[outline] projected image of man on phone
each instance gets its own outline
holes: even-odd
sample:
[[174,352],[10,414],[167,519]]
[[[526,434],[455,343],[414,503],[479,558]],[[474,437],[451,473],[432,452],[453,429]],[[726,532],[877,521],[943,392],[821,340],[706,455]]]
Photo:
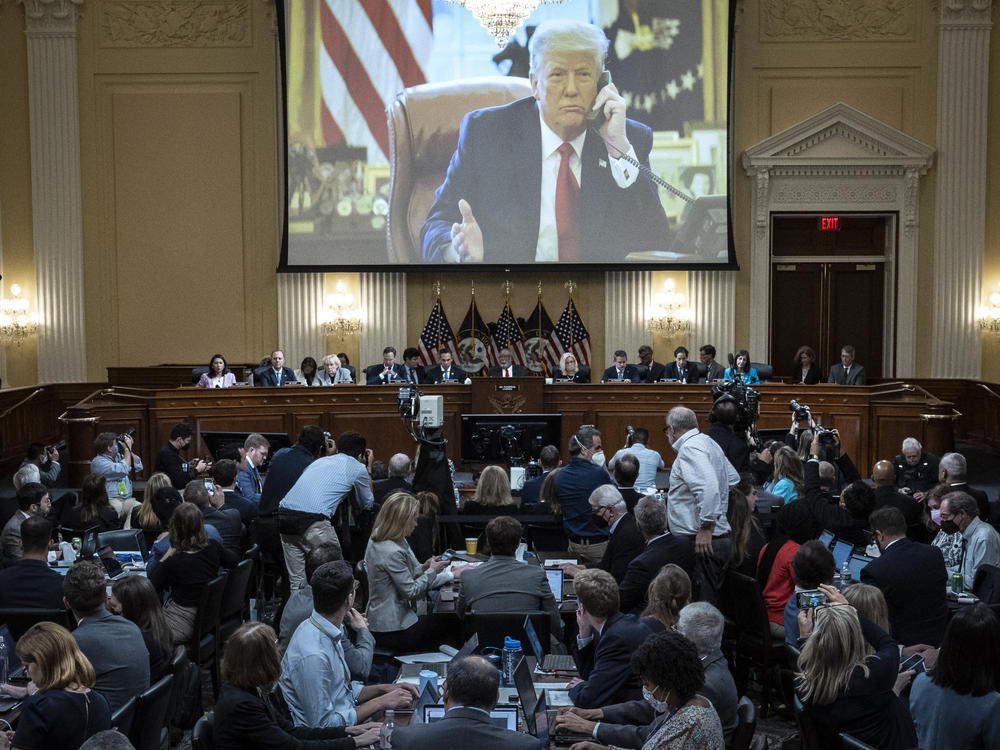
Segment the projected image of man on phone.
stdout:
[[647,167],[653,136],[649,128],[626,117],[626,104],[603,68],[609,42],[601,29],[587,23],[561,20],[542,23],[530,39],[532,96],[508,105],[470,112],[462,121],[457,148],[422,229],[423,258],[424,262],[520,263],[543,262],[594,262],[625,258],[630,253],[665,249],[669,244],[670,229],[655,185],[630,162],[637,161]]

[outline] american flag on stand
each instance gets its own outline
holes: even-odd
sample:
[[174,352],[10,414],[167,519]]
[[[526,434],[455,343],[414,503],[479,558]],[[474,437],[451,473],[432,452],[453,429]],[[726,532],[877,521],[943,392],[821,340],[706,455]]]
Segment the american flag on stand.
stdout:
[[590,365],[591,354],[590,343],[590,336],[575,306],[571,295],[566,306],[550,335],[544,350],[544,359],[549,368],[558,367],[560,357],[567,351],[571,352],[576,358],[580,365]]
[[387,163],[389,156],[389,139],[385,110],[389,101],[404,88],[426,83],[425,69],[432,49],[432,0],[320,0],[319,12],[321,39],[319,58],[322,92],[321,126],[326,145],[344,144],[368,147],[368,162]]
[[526,364],[526,357],[524,345],[524,335],[517,321],[510,308],[509,299],[507,299],[503,310],[494,327],[492,336],[490,341],[489,356],[490,365],[499,365],[499,351],[503,348],[510,349],[514,362],[522,365]]
[[449,350],[457,361],[457,349],[455,336],[446,316],[440,297],[438,297],[421,334],[418,346],[421,363],[425,365],[438,364],[437,354],[438,350]]

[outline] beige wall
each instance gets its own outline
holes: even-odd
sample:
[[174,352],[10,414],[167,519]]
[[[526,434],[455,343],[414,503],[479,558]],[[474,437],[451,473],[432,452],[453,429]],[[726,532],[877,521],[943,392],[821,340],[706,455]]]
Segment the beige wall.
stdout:
[[[183,6],[216,14],[193,25],[153,22],[151,34],[140,31],[145,19],[122,15],[125,8],[144,14],[151,7],[112,0],[86,0],[81,20],[79,51],[88,378],[101,379],[107,365],[202,361],[219,349],[233,362],[256,361],[278,336],[275,269],[277,262],[276,202],[275,53],[272,3],[255,0],[216,0]],[[937,22],[934,2],[902,3],[876,20],[830,32],[828,19],[767,17],[768,10],[793,4],[740,2],[735,59],[737,78],[734,96],[736,158],[747,147],[839,100],[850,104],[927,143],[935,143]],[[0,222],[3,243],[4,285],[16,280],[35,299],[23,4],[7,2],[0,4]],[[569,277],[581,284],[576,295],[598,361],[604,350],[603,275],[546,271],[504,275],[479,273],[411,274],[407,283],[408,339],[415,342],[433,301],[432,284],[439,278],[446,287],[446,308],[454,327],[459,325],[467,307],[469,282],[475,280],[481,313],[491,320],[503,304],[502,279],[512,279],[514,313],[524,315],[533,307],[539,280],[548,312],[556,318],[567,300],[563,284]],[[921,181],[918,295],[918,330],[932,329],[934,169]],[[987,295],[1000,279],[1000,196],[993,189],[999,156],[989,150],[988,221],[983,274]],[[740,266],[748,267],[750,182],[738,165],[733,179],[734,234]],[[8,386],[37,381],[36,349],[31,341],[21,348],[7,347]],[[751,325],[748,271],[737,272],[736,343],[745,342]],[[984,342],[983,377],[1000,381],[1000,342]],[[1000,96],[1000,51],[993,33],[991,99]],[[327,340],[330,350],[357,353],[357,338]],[[661,362],[675,342],[653,339]],[[929,356],[918,353],[918,375],[929,375]],[[1000,142],[1000,118],[991,118],[991,143]]]

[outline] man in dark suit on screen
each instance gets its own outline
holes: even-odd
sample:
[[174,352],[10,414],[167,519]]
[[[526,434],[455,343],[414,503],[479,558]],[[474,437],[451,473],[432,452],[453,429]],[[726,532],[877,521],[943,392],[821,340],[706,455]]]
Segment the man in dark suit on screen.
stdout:
[[[655,186],[624,156],[648,166],[653,134],[648,127],[626,118],[626,103],[613,84],[600,81],[609,42],[600,28],[581,22],[561,20],[540,24],[530,42],[532,96],[498,107],[474,111],[465,116],[460,128],[458,146],[422,230],[424,262],[597,262],[623,258],[630,252],[668,249],[670,231]],[[592,111],[599,112],[597,122],[588,118]]]
[[499,697],[499,671],[480,656],[468,656],[450,665],[443,689],[443,697],[446,711],[444,718],[431,724],[410,723],[393,731],[392,746],[395,750],[440,750],[447,747],[483,750],[538,750],[538,740],[530,735],[499,727],[492,723],[489,713],[496,705]]

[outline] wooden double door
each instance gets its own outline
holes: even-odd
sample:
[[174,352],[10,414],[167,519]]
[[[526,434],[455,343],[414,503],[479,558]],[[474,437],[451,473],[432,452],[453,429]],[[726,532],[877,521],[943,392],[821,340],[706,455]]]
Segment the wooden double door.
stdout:
[[815,350],[818,364],[825,378],[831,365],[839,363],[841,347],[847,343],[855,346],[855,360],[865,367],[868,377],[882,377],[884,368],[885,304],[888,217],[847,217],[838,231],[820,231],[818,217],[812,216],[774,217],[773,230],[771,296],[771,339],[770,362],[778,375],[795,373],[794,354],[801,345],[809,345]]

